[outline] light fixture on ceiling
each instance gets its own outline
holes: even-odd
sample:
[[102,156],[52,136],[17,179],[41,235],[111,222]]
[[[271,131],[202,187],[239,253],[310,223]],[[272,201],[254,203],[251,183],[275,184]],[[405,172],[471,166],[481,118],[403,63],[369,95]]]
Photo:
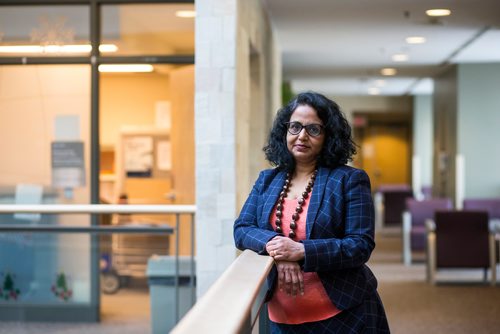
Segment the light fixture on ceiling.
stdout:
[[152,64],[101,64],[98,68],[99,72],[104,73],[145,73],[152,72],[154,68]]
[[406,38],[406,42],[409,44],[422,44],[426,42],[426,38],[421,36],[411,36]]
[[[6,45],[0,46],[0,53],[21,53],[25,54],[27,53],[31,54],[36,53],[90,53],[92,48],[90,44],[76,44],[74,45],[44,45],[46,46],[38,45]],[[100,52],[104,53],[115,52],[119,49],[115,44],[101,44],[99,47]]]
[[451,13],[451,11],[452,10],[440,8],[442,9],[432,9],[426,10],[426,15],[430,16],[435,17],[449,16]]
[[392,76],[396,75],[397,71],[395,68],[385,68],[381,69],[380,73],[385,76]]
[[408,57],[409,58],[407,54],[404,54],[400,53],[402,54],[395,54],[391,57],[393,61],[398,62],[403,62],[408,61]]
[[379,95],[380,93],[380,89],[376,87],[372,87],[368,88],[368,94],[371,95]]
[[183,18],[194,18],[196,15],[196,11],[192,10],[178,10],[180,11],[176,11],[175,15],[178,17]]

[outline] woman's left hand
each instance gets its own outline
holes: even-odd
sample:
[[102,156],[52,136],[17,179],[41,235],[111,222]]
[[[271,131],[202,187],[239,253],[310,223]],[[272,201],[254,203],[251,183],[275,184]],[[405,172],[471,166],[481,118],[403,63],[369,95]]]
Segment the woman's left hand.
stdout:
[[275,260],[286,261],[299,261],[303,259],[305,255],[304,245],[302,243],[293,241],[293,240],[287,237],[281,236],[277,236],[266,244],[266,250],[270,256],[272,256]]

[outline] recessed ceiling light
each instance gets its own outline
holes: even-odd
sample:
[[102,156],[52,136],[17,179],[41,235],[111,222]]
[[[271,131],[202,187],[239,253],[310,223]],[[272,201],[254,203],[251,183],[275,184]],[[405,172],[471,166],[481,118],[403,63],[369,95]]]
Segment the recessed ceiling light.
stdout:
[[154,68],[151,64],[101,64],[98,68],[99,72],[125,73],[148,72],[152,72]]
[[406,38],[406,42],[409,44],[421,44],[426,42],[426,38],[421,36],[411,36]]
[[[44,46],[38,45],[8,45],[0,46],[0,53],[89,53],[92,49],[91,45],[87,44],[81,44],[79,45],[48,45]],[[101,44],[99,47],[100,52],[106,53],[107,52],[115,52],[119,49],[116,45],[112,44]]]
[[406,54],[395,54],[392,56],[392,60],[396,62],[403,62],[408,61],[408,55]]
[[368,88],[368,91],[369,95],[379,95],[380,93],[380,89],[376,87],[372,87]]
[[430,9],[425,11],[428,16],[437,17],[444,16],[448,16],[451,14],[451,10],[447,9]]
[[387,76],[392,76],[396,74],[397,72],[398,71],[394,68],[383,68],[380,72],[382,75]]
[[192,10],[180,10],[175,12],[177,13],[175,14],[177,17],[186,18],[194,18],[196,16],[196,12]]

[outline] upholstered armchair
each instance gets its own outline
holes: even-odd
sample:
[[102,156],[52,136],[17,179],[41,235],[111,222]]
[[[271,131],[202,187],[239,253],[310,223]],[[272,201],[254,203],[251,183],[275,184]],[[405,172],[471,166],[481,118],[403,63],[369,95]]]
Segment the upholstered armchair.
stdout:
[[500,198],[476,198],[472,199],[464,199],[463,206],[464,210],[478,210],[482,211],[483,210],[488,212],[490,220],[493,219],[500,219]]
[[375,208],[377,229],[378,228],[394,226],[400,227],[402,222],[402,213],[405,209],[405,200],[414,196],[412,190],[408,185],[384,185],[379,187],[379,188],[375,194]]
[[488,267],[491,269],[491,284],[495,286],[496,280],[496,260],[494,236],[489,229],[489,220],[488,213],[484,211],[436,211],[434,220],[427,220],[426,224],[428,229],[427,241],[428,247],[428,279],[432,284],[436,284],[436,274],[439,269],[448,268],[482,268],[485,273],[485,281]]
[[412,198],[406,199],[406,209],[403,213],[402,219],[403,223],[402,230],[403,254],[403,261],[405,265],[411,265],[412,261],[412,252],[425,252],[426,248],[426,242],[427,236],[425,222],[428,219],[433,219],[435,211],[440,210],[450,210],[453,206],[451,199],[445,198],[435,198],[419,201]]

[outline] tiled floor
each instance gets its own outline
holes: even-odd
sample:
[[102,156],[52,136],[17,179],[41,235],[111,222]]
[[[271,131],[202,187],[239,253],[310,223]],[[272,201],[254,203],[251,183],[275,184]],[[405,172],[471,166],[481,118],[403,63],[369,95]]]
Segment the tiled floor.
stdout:
[[116,294],[112,295],[102,295],[101,303],[102,307],[102,321],[99,323],[35,323],[13,322],[0,322],[0,334],[36,334],[40,333],[61,334],[80,334],[84,333],[101,334],[144,334],[151,333],[150,310],[150,305],[149,292],[147,288],[139,286],[122,289]]

